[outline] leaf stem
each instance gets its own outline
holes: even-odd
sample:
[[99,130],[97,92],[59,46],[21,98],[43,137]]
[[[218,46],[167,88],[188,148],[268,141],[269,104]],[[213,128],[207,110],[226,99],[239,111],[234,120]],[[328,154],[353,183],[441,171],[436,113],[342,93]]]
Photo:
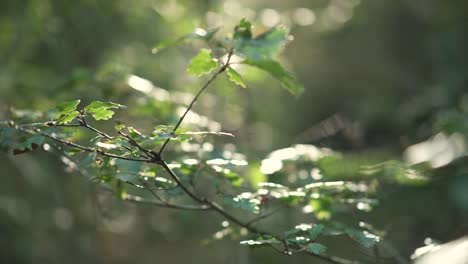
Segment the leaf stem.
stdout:
[[[226,70],[230,63],[230,60],[232,56],[233,52],[232,48],[228,54],[226,62],[221,67],[200,89],[196,94],[190,103],[185,111],[179,119],[172,131],[172,134],[176,134],[175,133],[180,126],[184,120],[186,116],[198,99],[203,92],[218,76]],[[166,139],[158,153],[159,155],[163,155],[162,154],[171,139],[170,137]]]

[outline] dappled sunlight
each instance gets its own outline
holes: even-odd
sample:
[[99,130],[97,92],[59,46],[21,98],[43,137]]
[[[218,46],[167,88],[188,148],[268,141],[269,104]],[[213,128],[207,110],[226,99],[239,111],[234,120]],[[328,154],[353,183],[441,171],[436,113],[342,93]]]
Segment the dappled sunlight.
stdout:
[[[321,158],[325,156],[333,154],[331,150],[327,148],[318,148],[312,145],[303,145],[299,144],[292,147],[276,150],[270,153],[266,159],[262,160],[260,169],[262,173],[267,174],[272,174],[282,169],[284,160],[296,160],[302,158],[311,161],[316,161]],[[310,173],[314,175],[313,177],[320,179],[321,177],[318,171],[316,170]]]
[[412,259],[416,259],[415,264],[437,264],[441,263],[460,264],[465,264],[468,257],[468,237],[465,236],[456,240],[449,242],[445,244],[440,244],[434,241],[430,238],[426,238],[424,242],[425,246],[416,249],[411,257]]
[[463,136],[457,133],[448,136],[442,133],[439,133],[428,140],[408,147],[405,152],[405,159],[411,164],[416,164],[426,162],[430,163],[433,168],[437,168],[448,164],[454,160],[466,154],[466,144]]
[[0,189],[0,263],[221,263],[334,263],[408,263],[425,264],[466,262],[468,222],[468,121],[466,12],[468,1],[384,1],[340,0],[254,1],[130,0],[108,1],[79,0],[69,1],[0,1],[0,165],[2,169]]
[[297,8],[293,13],[293,22],[301,26],[308,26],[313,24],[316,20],[316,16],[312,9],[305,8]]
[[170,96],[170,95],[166,90],[159,87],[154,86],[152,82],[148,80],[135,75],[130,75],[127,80],[128,85],[132,88],[156,99],[156,100],[165,101],[169,100]]

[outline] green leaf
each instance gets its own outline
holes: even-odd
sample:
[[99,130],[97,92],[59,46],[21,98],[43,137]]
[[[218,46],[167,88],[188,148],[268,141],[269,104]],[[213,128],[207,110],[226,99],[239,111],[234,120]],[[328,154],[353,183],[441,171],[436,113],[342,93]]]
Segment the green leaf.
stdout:
[[56,123],[64,124],[68,123],[74,120],[79,114],[79,112],[77,111],[73,111],[67,114],[63,115],[62,115],[54,121],[58,122]]
[[0,127],[0,150],[3,151],[8,151],[15,141],[15,134],[16,130],[14,128],[8,127]]
[[25,153],[30,152],[36,149],[40,146],[44,144],[45,139],[46,138],[40,135],[34,135],[30,137],[26,140],[26,141],[17,146],[13,151],[13,155],[17,155]]
[[322,244],[318,243],[312,243],[307,246],[307,251],[312,253],[315,254],[319,255],[324,253],[327,249],[327,247]]
[[193,32],[188,34],[181,37],[177,39],[173,40],[164,41],[155,46],[152,50],[152,53],[155,54],[167,48],[172,46],[177,45],[188,40],[193,40],[198,39],[206,41],[210,41],[219,29],[220,28],[209,29],[211,30],[206,30],[199,28],[198,28]]
[[138,179],[139,177],[139,173],[142,166],[141,162],[127,160],[117,159],[115,161],[115,165],[116,165],[118,169],[115,177],[123,181],[134,181]]
[[55,117],[53,118],[57,123],[61,124],[65,124],[70,122],[74,120],[79,114],[79,112],[75,110],[80,103],[80,99],[77,100],[69,102],[65,102],[58,105],[55,110],[53,116]]
[[252,39],[251,27],[251,23],[244,19],[240,21],[239,25],[235,27],[235,31],[233,37],[233,46],[236,52],[237,53],[246,58],[254,61],[269,60],[275,57],[279,52],[288,39],[289,34],[289,30],[283,27],[275,27],[253,38]]
[[324,226],[320,224],[316,225],[315,225],[308,231],[309,233],[309,238],[313,240],[317,239],[322,233],[323,229],[324,231]]
[[271,60],[266,60],[256,61],[248,59],[242,62],[242,63],[259,68],[267,72],[279,81],[283,87],[297,97],[298,97],[304,92],[304,87],[299,83],[295,77],[281,66],[277,61]]
[[237,85],[242,86],[240,87],[246,88],[246,86],[240,75],[240,74],[230,67],[227,68],[227,73],[229,77],[230,81],[231,81]]
[[357,242],[364,247],[369,248],[375,245],[380,239],[378,236],[371,233],[365,230],[359,230],[350,228],[346,228],[348,229],[345,229],[345,232],[349,237]]
[[80,102],[80,99],[69,102],[65,102],[60,104],[56,107],[58,111],[58,113],[56,114],[60,115],[67,114],[75,110],[77,110],[76,109]]
[[295,236],[297,237],[290,238],[289,237],[286,241],[292,244],[302,245],[307,244],[310,240],[310,239],[303,236]]
[[218,66],[217,61],[212,58],[211,54],[211,50],[207,49],[201,49],[201,51],[192,59],[190,64],[187,69],[188,73],[199,76],[206,74],[210,72]]
[[114,114],[114,111],[110,110],[111,109],[117,109],[124,108],[124,106],[122,105],[110,102],[106,102],[94,101],[84,108],[85,112],[91,114],[95,120],[107,120],[111,118]]
[[234,39],[242,38],[249,39],[252,37],[252,33],[251,30],[252,26],[250,22],[244,18],[240,20],[239,24],[235,27],[234,32]]

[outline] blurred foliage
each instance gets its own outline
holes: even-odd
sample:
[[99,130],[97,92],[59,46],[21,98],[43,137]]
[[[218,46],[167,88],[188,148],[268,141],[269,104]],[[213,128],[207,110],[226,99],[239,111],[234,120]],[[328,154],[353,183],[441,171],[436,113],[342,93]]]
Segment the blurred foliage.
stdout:
[[[119,0],[108,2],[96,0],[65,1],[51,0],[5,0],[0,5],[0,120],[14,119],[26,123],[54,119],[66,125],[79,115],[75,104],[57,105],[80,98],[82,107],[95,103],[87,111],[97,119],[113,119],[104,123],[92,123],[105,132],[120,130],[146,146],[157,145],[170,136],[170,129],[160,125],[173,125],[206,78],[189,76],[185,70],[197,53],[214,34],[224,36],[244,17],[255,25],[251,31],[241,24],[230,37],[209,44],[214,59],[221,56],[218,46],[232,42],[259,70],[233,63],[228,76],[215,81],[188,116],[177,141],[166,155],[183,181],[189,183],[191,174],[198,176],[196,188],[215,197],[220,192],[231,195],[226,205],[257,212],[258,203],[273,212],[277,205],[283,213],[275,213],[261,222],[262,226],[284,231],[289,242],[298,246],[309,243],[305,250],[317,254],[327,253],[374,263],[373,250],[354,246],[345,236],[365,246],[373,246],[377,236],[385,237],[379,245],[381,257],[390,264],[397,258],[406,259],[430,237],[444,243],[468,233],[468,170],[466,152],[468,110],[466,45],[468,5],[461,1],[400,1],[376,2],[359,0],[289,1],[188,1],[184,0],[144,1]],[[0,189],[0,260],[6,263],[103,263],[154,262],[237,263],[260,262],[276,263],[309,261],[306,255],[288,258],[269,249],[240,247],[238,241],[218,240],[227,236],[247,244],[278,243],[273,237],[246,238],[241,230],[223,222],[213,214],[128,205],[96,187],[95,180],[108,181],[114,173],[120,180],[134,181],[129,191],[141,192],[141,183],[133,176],[137,170],[153,188],[168,188],[174,185],[164,172],[150,166],[135,168],[131,162],[115,163],[69,148],[67,154],[94,168],[86,182],[66,158],[41,150],[44,138],[19,136],[5,123],[0,131],[0,149],[15,148],[20,155],[2,154],[3,182]],[[110,141],[68,128],[47,127],[45,131],[82,142],[92,141],[105,150],[128,147],[124,141]],[[258,57],[255,48],[259,42],[271,41],[266,53],[275,54],[283,46],[275,44],[277,40],[287,40],[285,30],[267,30],[278,24],[286,25],[294,37],[280,57]],[[224,131],[234,134],[235,138],[190,132]],[[196,173],[201,163],[193,163],[194,157],[202,157],[207,173]],[[297,83],[303,83],[304,91],[299,100],[291,96],[280,85],[296,94],[302,93]],[[217,242],[207,247],[200,243],[211,233]],[[122,190],[116,195],[122,198],[127,191],[116,183],[110,187]],[[275,66],[279,62],[296,73],[297,79],[284,69]],[[245,85],[248,89],[238,89],[229,83],[229,79],[239,86]],[[176,188],[169,193],[175,197],[182,193]],[[231,185],[242,191],[236,192],[226,187]],[[232,61],[242,62],[237,55]],[[320,235],[320,242],[313,242]]]

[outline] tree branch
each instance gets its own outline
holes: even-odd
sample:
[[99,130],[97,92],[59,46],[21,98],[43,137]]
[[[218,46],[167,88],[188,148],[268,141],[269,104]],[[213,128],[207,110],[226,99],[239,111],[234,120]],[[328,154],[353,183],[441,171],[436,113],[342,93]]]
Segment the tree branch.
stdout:
[[[177,123],[174,127],[171,133],[174,134],[177,130],[185,118],[188,113],[196,102],[205,89],[222,73],[226,70],[229,65],[233,52],[232,48],[228,54],[228,56],[225,64],[221,66],[221,68],[214,74],[212,76],[201,88],[194,97],[185,111],[179,119]],[[161,148],[158,153],[159,155],[163,155],[162,154],[165,149],[171,138],[168,138],[163,144]]]
[[100,155],[118,159],[133,161],[149,163],[153,161],[150,159],[146,159],[127,157],[121,156],[95,149],[75,143],[58,138],[46,133],[44,133],[37,129],[35,130],[31,130],[25,129],[19,126],[14,126],[15,129],[22,132],[34,135],[35,134],[37,134],[45,137],[65,145],[69,146],[88,152],[92,153],[96,153]]
[[176,204],[168,202],[159,202],[152,200],[148,200],[143,198],[139,196],[131,195],[126,195],[123,200],[142,204],[148,204],[159,207],[169,208],[173,209],[192,210],[211,210],[210,206],[202,205],[200,206]]

